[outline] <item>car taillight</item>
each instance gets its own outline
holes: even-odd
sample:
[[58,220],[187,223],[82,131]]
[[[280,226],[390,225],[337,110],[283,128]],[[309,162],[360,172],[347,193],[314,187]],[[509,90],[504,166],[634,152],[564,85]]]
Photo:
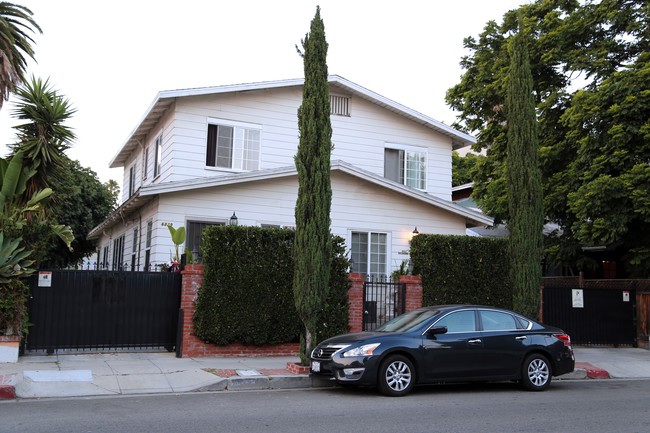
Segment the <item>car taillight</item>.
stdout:
[[554,337],[562,341],[566,347],[571,345],[571,340],[569,335],[565,334],[553,334]]

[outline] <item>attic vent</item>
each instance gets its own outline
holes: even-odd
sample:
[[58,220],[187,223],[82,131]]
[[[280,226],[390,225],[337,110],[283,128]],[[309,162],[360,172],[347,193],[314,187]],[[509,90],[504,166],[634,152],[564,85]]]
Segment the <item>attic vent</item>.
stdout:
[[330,95],[330,112],[332,115],[349,116],[349,102],[350,98],[348,97],[334,95]]

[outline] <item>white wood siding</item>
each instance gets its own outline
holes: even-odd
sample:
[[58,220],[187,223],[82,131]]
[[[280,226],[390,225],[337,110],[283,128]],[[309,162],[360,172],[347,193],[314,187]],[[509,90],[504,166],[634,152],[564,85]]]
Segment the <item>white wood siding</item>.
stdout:
[[[261,126],[261,150],[260,169],[270,169],[293,165],[299,138],[297,123],[297,110],[302,101],[302,94],[300,88],[285,88],[216,95],[186,97],[178,99],[173,110],[161,122],[147,140],[147,145],[152,146],[159,131],[163,129],[163,166],[161,175],[155,182],[175,181],[207,176],[218,176],[231,170],[205,166],[208,118],[229,120],[253,124]],[[345,161],[382,176],[384,171],[384,150],[387,142],[426,148],[428,169],[427,180],[427,192],[447,200],[451,200],[451,139],[445,136],[360,98],[350,98],[350,116],[332,116],[334,150],[331,159]],[[150,161],[155,157],[150,147]],[[154,171],[152,161],[148,172]],[[125,186],[129,176],[125,173]],[[138,153],[142,159],[142,148]]]
[[[397,269],[403,260],[408,260],[409,241],[416,225],[420,233],[431,233],[465,235],[465,221],[463,217],[457,216],[412,199],[407,199],[402,195],[336,171],[332,177],[333,194],[331,216],[333,233],[347,239],[350,231],[372,231],[389,233],[392,240],[389,267]],[[170,223],[177,227],[186,225],[187,221],[210,221],[227,223],[232,213],[236,212],[239,224],[257,226],[264,224],[275,224],[287,226],[295,226],[294,212],[297,195],[297,176],[287,178],[169,194],[161,195],[157,225]],[[175,250],[167,232],[156,240],[156,261],[168,261],[170,252]]]

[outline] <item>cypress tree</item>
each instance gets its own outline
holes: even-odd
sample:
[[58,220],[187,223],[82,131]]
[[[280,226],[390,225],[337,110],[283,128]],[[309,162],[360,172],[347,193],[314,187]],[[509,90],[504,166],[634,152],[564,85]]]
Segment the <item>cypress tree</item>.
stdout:
[[543,250],[543,195],[541,183],[541,174],[538,164],[538,144],[533,83],[522,20],[520,19],[519,30],[512,40],[511,59],[506,104],[508,126],[507,137],[508,210],[509,245],[511,260],[511,275],[513,287],[513,310],[536,319],[539,314],[540,297],[539,290],[542,274],[541,262]]
[[295,264],[293,282],[294,295],[297,312],[305,328],[302,336],[301,353],[302,362],[306,364],[310,353],[316,342],[317,319],[328,295],[331,258],[330,225],[331,191],[330,172],[331,136],[329,84],[326,58],[328,46],[325,37],[324,24],[320,16],[320,8],[317,7],[316,14],[311,23],[310,31],[302,42],[305,79],[303,89],[303,100],[298,112],[299,134],[299,143],[295,161],[298,174],[298,194],[295,211],[296,229],[294,245],[294,256]]

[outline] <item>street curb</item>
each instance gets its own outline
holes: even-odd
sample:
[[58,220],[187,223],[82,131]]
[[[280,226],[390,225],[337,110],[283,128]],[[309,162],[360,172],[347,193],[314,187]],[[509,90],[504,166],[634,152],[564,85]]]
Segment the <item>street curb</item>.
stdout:
[[15,374],[7,374],[5,375],[0,375],[0,400],[11,400],[16,399],[15,382]]
[[596,367],[591,364],[587,362],[583,362],[579,363],[576,363],[576,370],[580,369],[584,370],[587,378],[592,379],[607,379],[611,378],[610,374],[606,370]]

